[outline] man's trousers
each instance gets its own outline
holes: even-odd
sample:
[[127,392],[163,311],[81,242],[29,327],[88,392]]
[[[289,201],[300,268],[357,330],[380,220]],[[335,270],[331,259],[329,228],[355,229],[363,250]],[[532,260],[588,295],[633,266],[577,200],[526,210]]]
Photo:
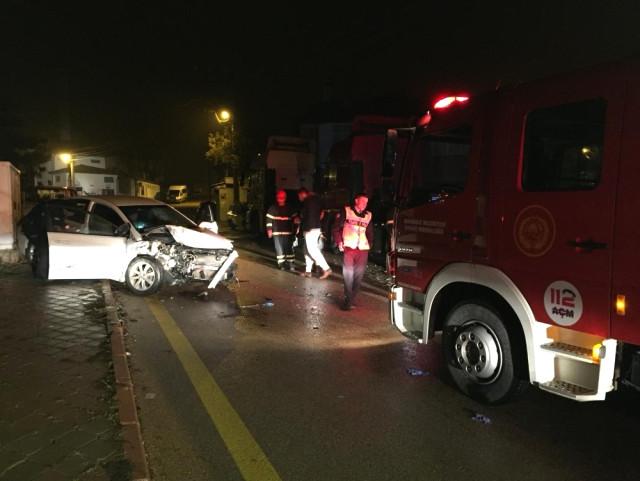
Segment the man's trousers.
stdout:
[[295,257],[294,255],[293,248],[294,234],[289,235],[274,235],[273,237],[277,263],[279,268],[289,268],[294,266]]
[[349,304],[353,303],[362,283],[368,260],[368,250],[362,250],[345,247],[343,258],[343,272],[345,303]]

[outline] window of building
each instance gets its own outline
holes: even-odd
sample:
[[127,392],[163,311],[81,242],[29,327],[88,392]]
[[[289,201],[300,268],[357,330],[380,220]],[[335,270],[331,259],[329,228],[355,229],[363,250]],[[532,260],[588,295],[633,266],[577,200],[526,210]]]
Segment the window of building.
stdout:
[[90,159],[90,162],[94,164],[98,164],[102,162],[98,159]]
[[439,200],[448,195],[454,195],[464,191],[466,185],[469,167],[469,161],[471,146],[471,126],[462,126],[457,128],[430,134],[422,138],[419,148],[420,161],[415,172],[415,182],[409,198],[409,205],[414,206]]
[[536,110],[528,114],[526,123],[522,180],[522,189],[526,191],[570,191],[595,189],[600,180],[605,123],[606,103],[602,98]]
[[55,175],[55,181],[56,183],[60,182],[60,179],[61,181],[60,175]]
[[114,182],[114,178],[109,176],[110,177],[104,177],[104,183],[112,183]]

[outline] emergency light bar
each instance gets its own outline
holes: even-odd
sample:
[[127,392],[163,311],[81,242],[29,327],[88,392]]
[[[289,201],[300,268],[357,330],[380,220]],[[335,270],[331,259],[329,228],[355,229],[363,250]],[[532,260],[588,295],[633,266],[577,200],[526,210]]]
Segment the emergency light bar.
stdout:
[[469,96],[449,96],[440,99],[436,101],[433,108],[436,109],[442,109],[450,107],[453,103],[463,103],[469,100]]

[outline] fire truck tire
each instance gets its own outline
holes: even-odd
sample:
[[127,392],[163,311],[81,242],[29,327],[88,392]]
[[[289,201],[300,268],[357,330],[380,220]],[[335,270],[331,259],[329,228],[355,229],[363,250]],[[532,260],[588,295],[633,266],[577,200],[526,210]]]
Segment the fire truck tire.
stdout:
[[454,384],[466,395],[482,403],[493,404],[506,401],[521,391],[526,384],[517,375],[513,350],[514,340],[507,327],[496,310],[480,301],[472,302],[466,301],[454,307],[449,313],[445,321],[442,338],[442,346],[446,366]]
[[162,280],[162,270],[156,261],[150,257],[140,256],[132,260],[127,269],[125,276],[125,280],[128,290],[135,295],[143,296],[152,294],[159,290]]

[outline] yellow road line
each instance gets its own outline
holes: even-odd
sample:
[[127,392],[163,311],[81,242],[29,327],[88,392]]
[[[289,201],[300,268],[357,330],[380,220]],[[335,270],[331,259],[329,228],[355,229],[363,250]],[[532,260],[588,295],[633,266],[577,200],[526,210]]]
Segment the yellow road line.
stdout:
[[165,307],[156,299],[148,298],[147,303],[151,311],[158,321],[167,339],[176,353],[210,417],[233,458],[243,477],[247,481],[281,481],[280,477],[249,431],[246,426],[188,340]]

